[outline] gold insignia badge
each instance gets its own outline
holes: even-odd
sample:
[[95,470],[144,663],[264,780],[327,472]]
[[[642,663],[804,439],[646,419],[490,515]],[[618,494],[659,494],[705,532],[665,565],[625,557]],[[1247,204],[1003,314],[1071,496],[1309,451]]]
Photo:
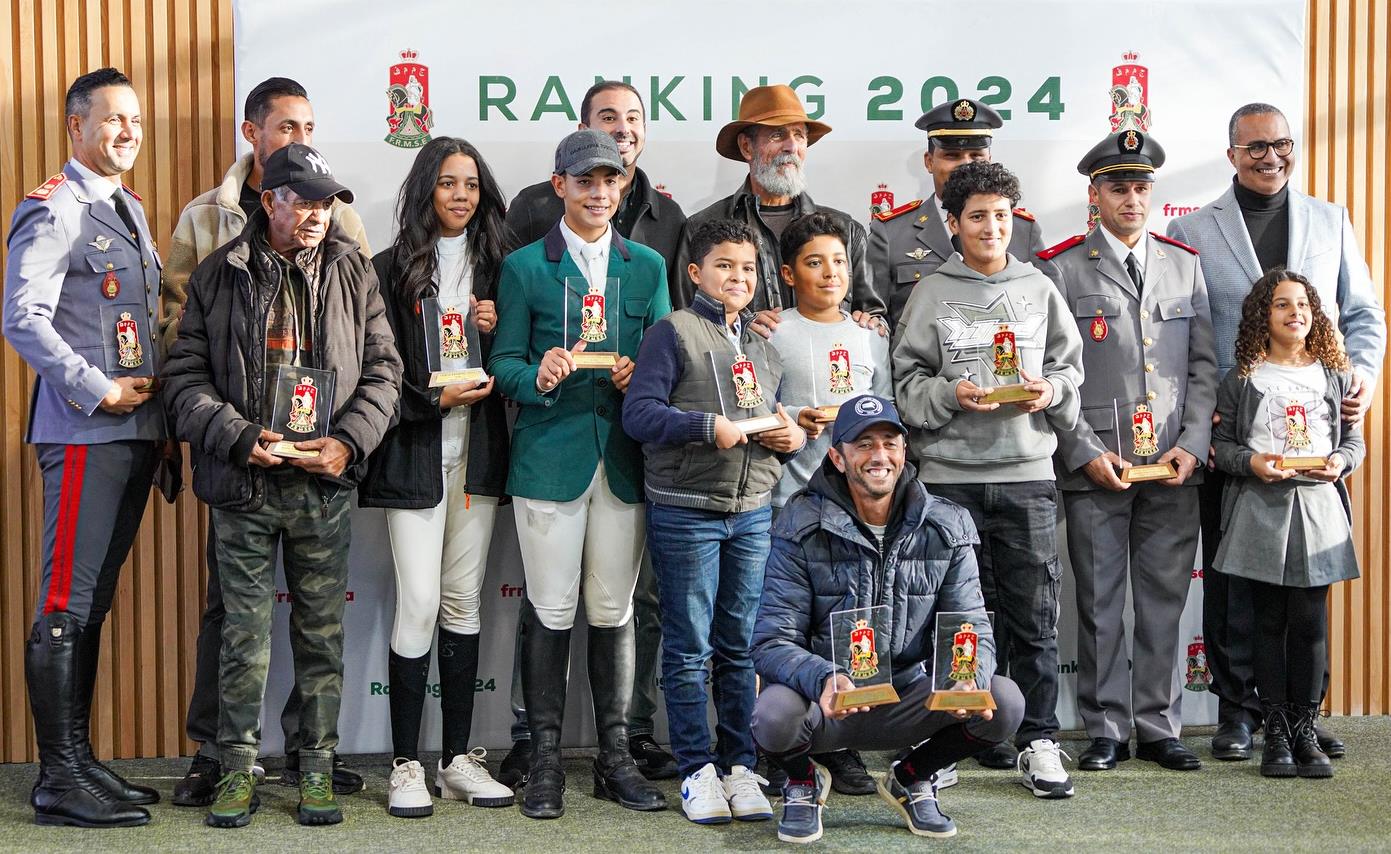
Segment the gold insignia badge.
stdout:
[[918,247],[913,250],[904,253],[907,258],[919,261],[926,257],[931,252],[921,247]]
[[953,118],[960,122],[969,122],[974,120],[976,116],[976,109],[968,99],[962,99],[953,107]]

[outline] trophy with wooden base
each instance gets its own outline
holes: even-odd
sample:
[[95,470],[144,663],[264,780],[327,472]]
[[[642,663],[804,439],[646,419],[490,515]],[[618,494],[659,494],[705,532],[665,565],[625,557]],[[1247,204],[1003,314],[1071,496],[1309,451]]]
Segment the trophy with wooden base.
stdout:
[[328,436],[333,407],[336,375],[334,371],[280,364],[274,381],[271,424],[268,429],[286,436],[284,440],[272,443],[268,448],[270,454],[291,458],[314,458],[320,455],[318,450],[300,450],[295,444]]
[[[1010,379],[1019,377],[1019,358],[1015,332],[1010,329],[1008,323],[1001,323],[994,334],[992,351],[993,373],[997,379]],[[981,403],[1009,404],[1033,401],[1041,397],[1041,392],[1028,388],[1025,383],[1013,382],[989,386],[986,394],[980,399]]]
[[[979,656],[979,613],[955,612],[940,612],[935,618],[933,676],[933,691],[927,704],[930,711],[978,711],[997,708],[996,704],[989,690],[978,686]],[[985,624],[988,628],[991,616],[987,612]]]
[[855,687],[837,691],[833,694],[832,707],[835,711],[858,707],[871,707],[899,702],[900,698],[892,684],[892,665],[890,651],[892,605],[877,606],[836,611],[830,614],[830,632],[836,672],[847,676]]
[[841,402],[870,389],[857,389],[856,376],[852,360],[852,352],[846,344],[835,341],[828,346],[824,341],[812,340],[809,344],[809,363],[812,367],[812,419],[819,423],[833,423],[839,412]]
[[[1153,412],[1146,403],[1138,403],[1131,417],[1133,455],[1143,459],[1158,454],[1158,437]],[[1171,479],[1179,474],[1171,461],[1131,465],[1120,472],[1120,479],[1126,483],[1131,483]],[[1125,459],[1125,455],[1121,450],[1121,434],[1119,428],[1118,401],[1113,399],[1113,415],[1117,440],[1117,454],[1120,459]]]
[[744,354],[724,349],[708,353],[708,355],[720,404],[720,412],[746,435],[752,435],[783,426],[783,421],[774,411],[773,403],[761,384],[759,375],[767,368]]
[[148,311],[142,302],[130,304],[103,304],[100,308],[103,348],[105,359],[105,372],[108,377],[132,377],[144,379],[143,385],[135,387],[137,391],[153,393],[158,386],[153,356],[156,352],[151,343],[150,330],[146,322]]
[[486,383],[488,378],[482,364],[482,351],[473,310],[446,303],[436,298],[425,298],[420,301],[422,321],[424,326],[427,363],[430,372],[428,387],[435,388],[464,383],[473,384]]
[[[1321,469],[1327,467],[1327,458],[1308,454],[1313,445],[1308,422],[1308,407],[1301,400],[1289,400],[1284,405],[1285,419],[1284,417],[1285,433],[1281,458],[1277,464],[1277,468],[1283,470],[1307,471]],[[1272,445],[1275,445],[1273,428],[1268,421],[1267,426],[1272,435]]]
[[[622,313],[620,282],[619,278],[606,278],[602,284],[591,285],[583,276],[566,277],[563,295],[565,303],[562,307],[564,348],[572,351],[578,341],[586,342],[585,350],[572,353],[576,368],[609,370],[615,367],[620,355],[617,351]],[[571,322],[571,305],[577,298],[579,306],[579,324],[577,329]]]

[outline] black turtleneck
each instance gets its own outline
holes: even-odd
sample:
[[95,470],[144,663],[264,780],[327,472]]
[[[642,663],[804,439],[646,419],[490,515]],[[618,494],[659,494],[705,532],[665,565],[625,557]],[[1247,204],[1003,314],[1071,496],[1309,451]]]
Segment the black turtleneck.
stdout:
[[1260,194],[1246,188],[1234,178],[1234,192],[1256,255],[1263,271],[1286,264],[1288,257],[1289,227],[1288,209],[1288,186],[1283,187],[1273,195]]

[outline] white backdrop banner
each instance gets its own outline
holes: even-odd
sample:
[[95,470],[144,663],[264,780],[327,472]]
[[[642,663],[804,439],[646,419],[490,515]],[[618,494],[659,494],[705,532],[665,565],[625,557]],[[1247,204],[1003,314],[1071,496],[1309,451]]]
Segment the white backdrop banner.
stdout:
[[[1161,0],[1120,3],[1109,0],[1000,0],[986,5],[893,0],[856,4],[819,0],[763,3],[717,0],[696,4],[604,0],[582,7],[563,0],[528,0],[522,3],[357,2],[236,0],[236,103],[259,81],[276,75],[294,77],[309,91],[316,114],[315,143],[353,192],[374,249],[386,248],[394,234],[393,201],[424,134],[464,136],[480,148],[508,197],[549,175],[555,143],[576,126],[582,95],[599,78],[627,79],[643,94],[648,110],[648,143],[640,165],[690,214],[735,190],[747,170],[713,152],[716,131],[735,117],[742,92],[767,82],[788,83],[800,94],[811,116],[834,130],[809,151],[806,166],[812,197],[868,221],[872,209],[894,207],[932,192],[921,161],[926,139],[912,124],[928,108],[957,97],[976,97],[1000,111],[1006,123],[995,135],[994,157],[1020,174],[1025,198],[1052,242],[1082,231],[1086,220],[1086,182],[1074,165],[1107,132],[1115,103],[1143,105],[1168,156],[1153,196],[1150,228],[1161,233],[1168,219],[1195,209],[1224,191],[1232,172],[1224,156],[1227,120],[1235,108],[1252,100],[1274,103],[1302,127],[1305,6],[1303,0]],[[387,648],[394,604],[394,579],[384,520],[378,511],[357,511],[354,520],[341,750],[348,753],[389,751]],[[473,742],[497,748],[508,743],[512,638],[522,591],[522,575],[510,510],[500,513],[483,600],[484,631]],[[1189,654],[1180,665],[1186,723],[1215,721],[1202,648],[1200,572],[1195,572],[1181,631]],[[264,732],[268,753],[282,745],[277,716],[290,685],[287,596],[281,596]],[[1060,718],[1066,728],[1075,724],[1075,611],[1070,575],[1062,593]],[[577,645],[566,733],[573,745],[594,741],[581,646]],[[438,701],[427,705],[425,745],[438,745]]]

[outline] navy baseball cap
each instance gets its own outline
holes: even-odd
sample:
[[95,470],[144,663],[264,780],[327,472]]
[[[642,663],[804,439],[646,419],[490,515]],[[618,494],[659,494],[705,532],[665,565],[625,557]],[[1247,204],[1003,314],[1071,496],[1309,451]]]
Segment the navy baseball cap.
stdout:
[[286,185],[303,199],[318,200],[335,197],[346,203],[351,203],[354,197],[351,191],[336,181],[327,162],[315,148],[298,143],[290,143],[270,155],[265,162],[261,187],[265,191]]
[[841,405],[832,429],[832,444],[837,445],[855,440],[868,428],[877,424],[889,424],[906,436],[907,431],[900,419],[897,410],[892,402],[873,395],[860,395]]

